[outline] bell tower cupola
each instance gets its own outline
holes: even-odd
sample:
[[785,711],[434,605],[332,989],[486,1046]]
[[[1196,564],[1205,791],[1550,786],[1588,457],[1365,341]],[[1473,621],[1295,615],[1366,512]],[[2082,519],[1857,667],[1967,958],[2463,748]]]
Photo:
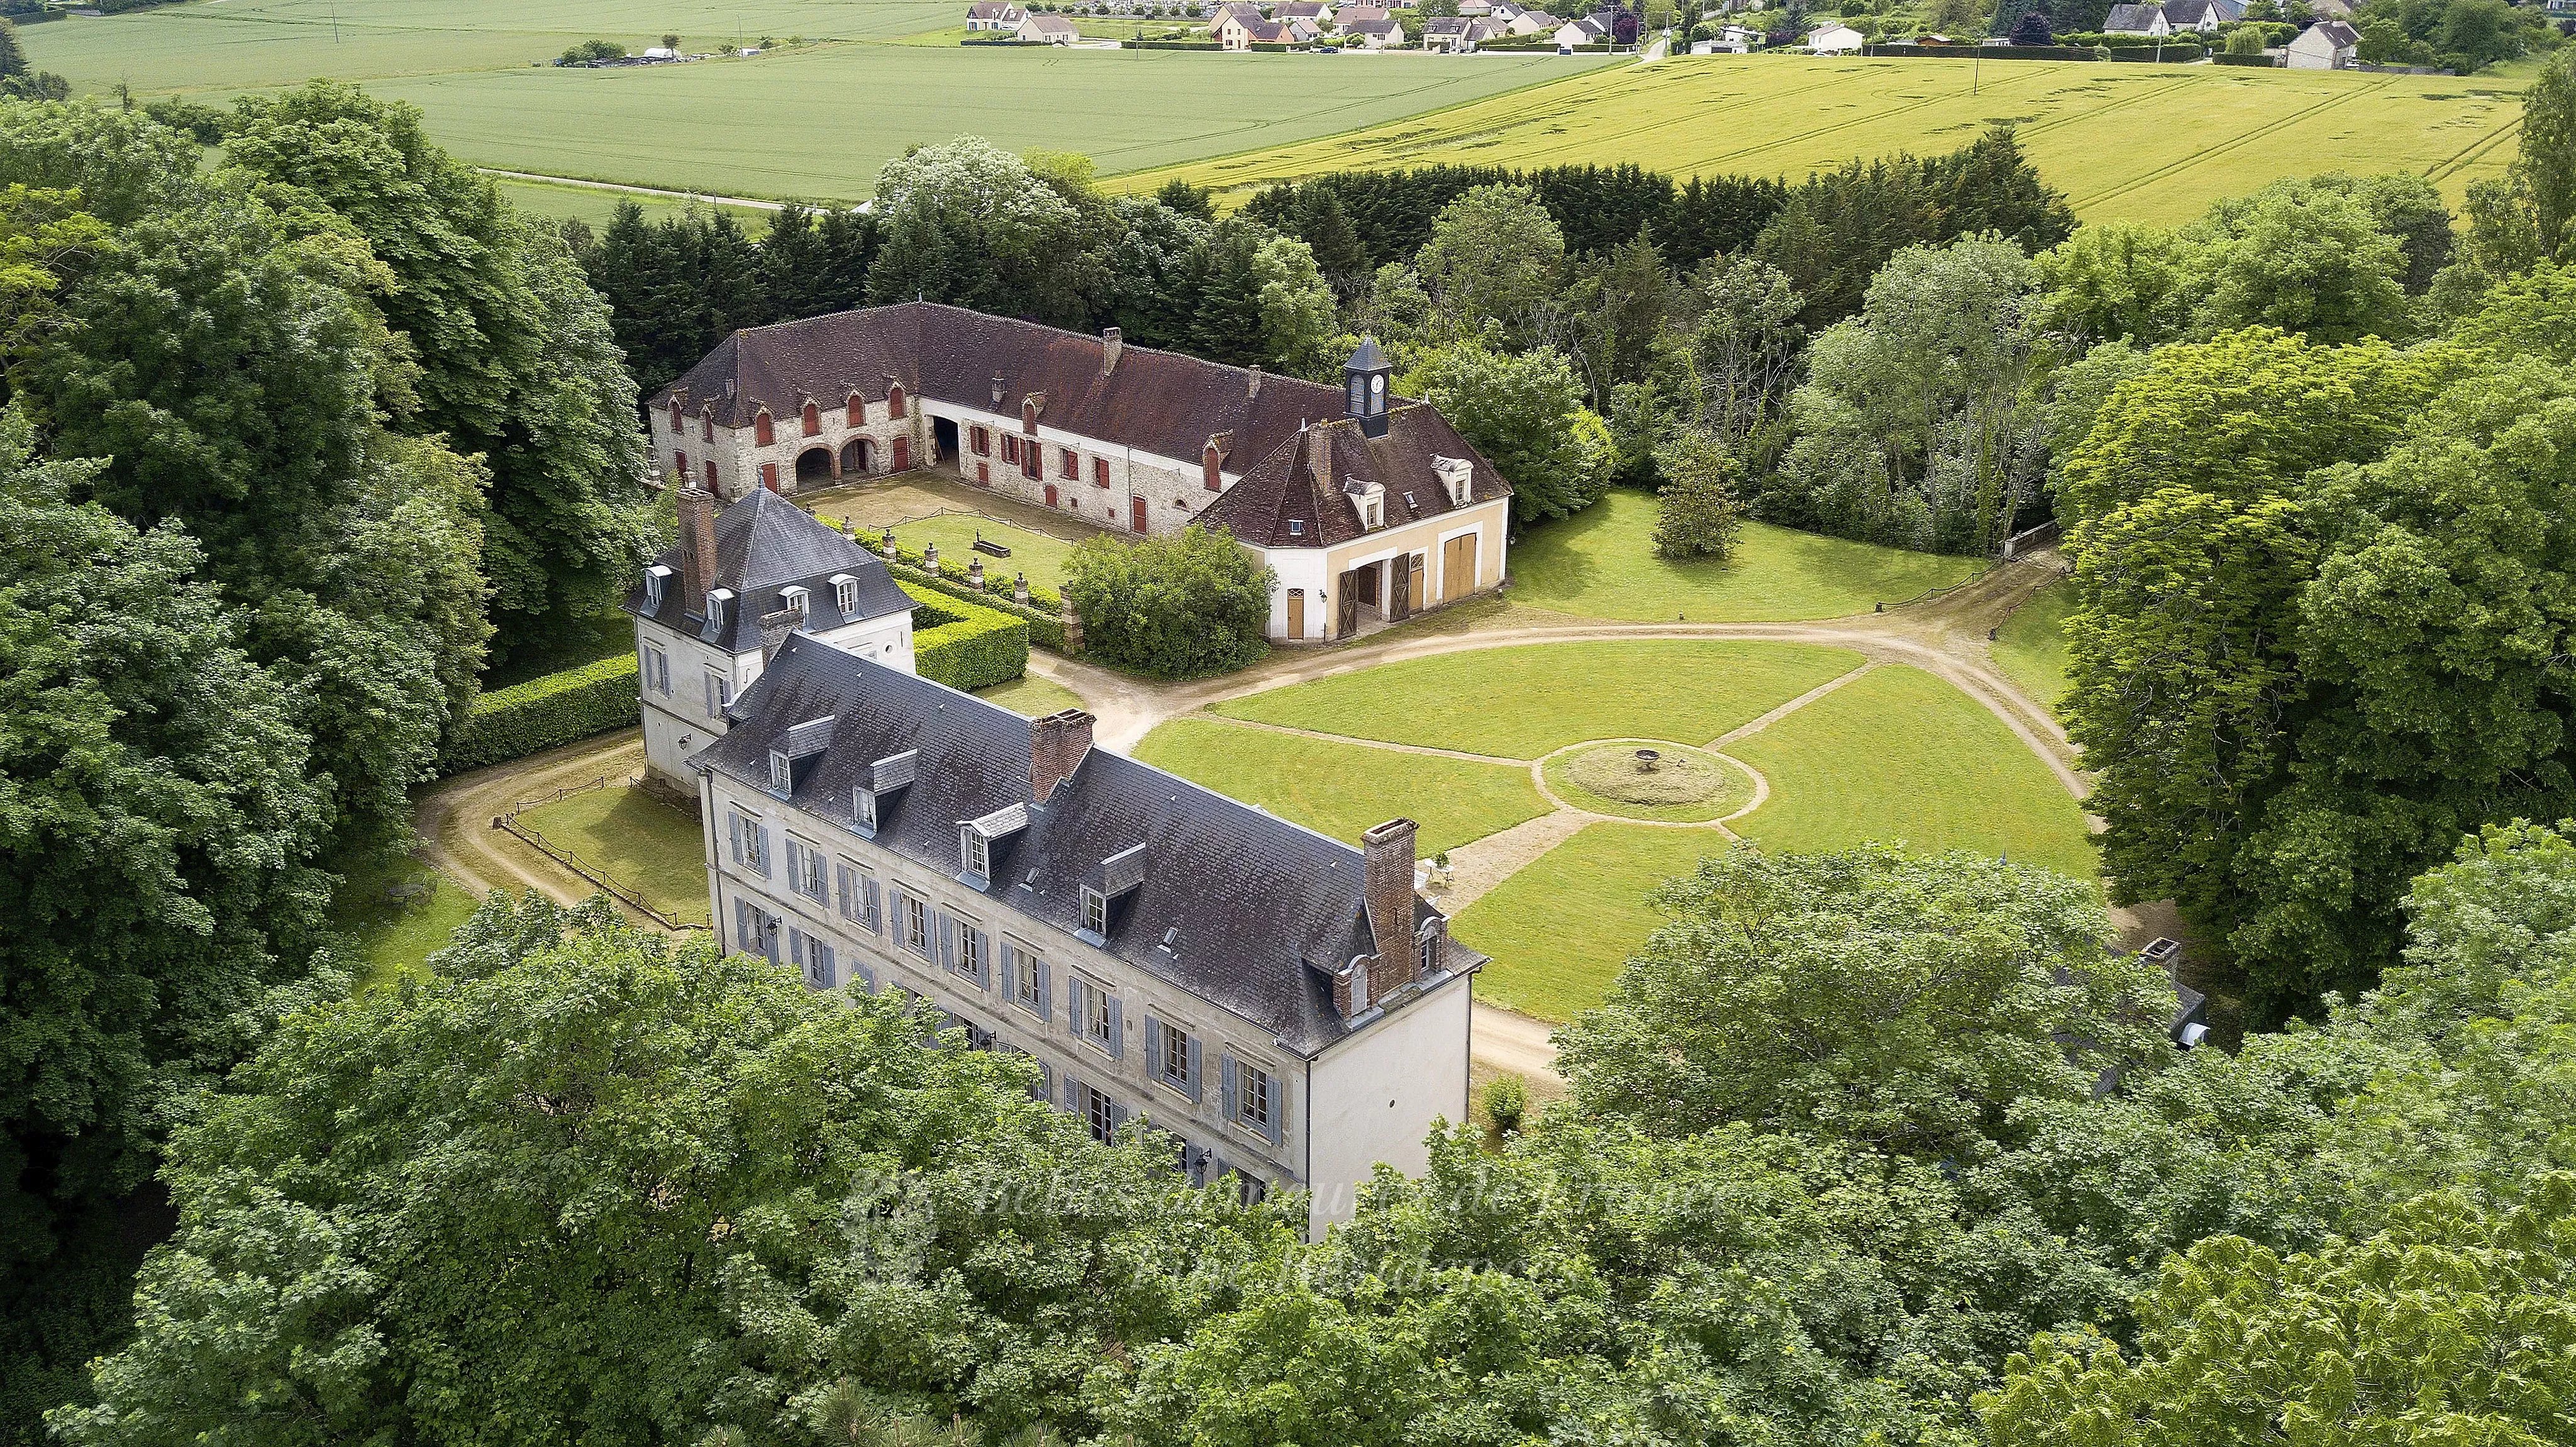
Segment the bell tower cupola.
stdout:
[[1357,350],[1345,364],[1346,416],[1359,422],[1363,435],[1372,438],[1382,438],[1388,433],[1387,409],[1392,366],[1372,338],[1363,339]]

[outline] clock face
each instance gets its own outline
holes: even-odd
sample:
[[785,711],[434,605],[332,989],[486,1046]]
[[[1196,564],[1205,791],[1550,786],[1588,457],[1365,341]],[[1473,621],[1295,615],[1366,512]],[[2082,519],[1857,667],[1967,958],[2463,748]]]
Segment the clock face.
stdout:
[[1385,382],[1385,378],[1381,375],[1372,375],[1369,380],[1371,394],[1375,396],[1383,393]]

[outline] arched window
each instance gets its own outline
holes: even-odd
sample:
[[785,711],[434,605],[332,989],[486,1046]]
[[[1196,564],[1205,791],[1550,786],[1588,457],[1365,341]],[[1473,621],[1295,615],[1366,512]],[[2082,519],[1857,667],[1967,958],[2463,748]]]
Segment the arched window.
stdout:
[[675,451],[675,473],[685,486],[690,474],[690,469],[687,454],[683,451]]
[[1023,401],[1023,433],[1034,435],[1037,430],[1037,409],[1034,401]]
[[704,484],[705,490],[711,494],[718,492],[718,477],[716,464],[711,460],[703,462]]
[[683,424],[682,406],[678,398],[674,395],[668,402],[668,416],[670,430],[676,435],[682,430]]
[[809,437],[818,436],[821,430],[821,416],[819,406],[810,401],[804,405],[801,415],[802,435]]
[[1221,454],[1212,442],[1203,449],[1203,479],[1205,488],[1210,491],[1221,491],[1221,476],[1220,472]]
[[772,416],[764,409],[756,415],[754,423],[755,443],[760,446],[768,446],[774,443],[774,426]]
[[865,403],[860,394],[855,391],[849,394],[846,404],[846,424],[850,426],[859,426],[865,423]]
[[713,428],[711,414],[702,413],[700,417],[701,427],[701,441],[713,443]]
[[905,417],[905,394],[899,384],[890,386],[888,394],[888,415],[890,419],[901,419]]

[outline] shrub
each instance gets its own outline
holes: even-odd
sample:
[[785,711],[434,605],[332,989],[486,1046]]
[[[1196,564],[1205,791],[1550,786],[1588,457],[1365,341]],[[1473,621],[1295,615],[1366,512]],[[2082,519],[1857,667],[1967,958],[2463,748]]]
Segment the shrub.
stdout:
[[1526,1085],[1519,1076],[1501,1075],[1488,1085],[1485,1097],[1486,1112],[1497,1129],[1507,1131],[1519,1129],[1527,1107]]
[[640,722],[639,666],[635,653],[628,652],[587,665],[547,675],[477,698],[454,729],[441,755],[441,772],[450,774],[524,757]]
[[1743,508],[1733,484],[1740,464],[1714,437],[1694,430],[1660,448],[1656,459],[1666,478],[1652,541],[1657,556],[1669,560],[1710,559],[1725,560],[1731,556],[1741,530]]
[[982,605],[947,596],[921,584],[898,582],[915,601],[914,620],[915,671],[921,676],[966,692],[1021,678],[1025,673],[1029,650],[1029,625],[1024,621]]
[[1192,526],[1178,534],[1124,543],[1103,536],[1086,541],[1073,554],[1065,592],[1085,624],[1085,650],[1095,657],[1160,678],[1200,677],[1244,667],[1267,652],[1266,628],[1275,576],[1227,536]]
[[554,62],[557,67],[580,66],[596,62],[624,59],[626,55],[624,47],[618,43],[602,39],[592,39],[575,44],[563,52]]
[[[889,569],[901,583],[912,584],[1019,619],[1027,625],[1031,644],[1062,654],[1068,652],[1060,597],[1032,584],[1030,605],[1022,606],[1011,597],[1002,581],[988,576],[987,591],[977,592],[962,573],[947,570],[945,559],[941,573],[933,574],[923,569],[921,557],[898,547],[897,560]],[[989,591],[1000,586],[1005,591]]]

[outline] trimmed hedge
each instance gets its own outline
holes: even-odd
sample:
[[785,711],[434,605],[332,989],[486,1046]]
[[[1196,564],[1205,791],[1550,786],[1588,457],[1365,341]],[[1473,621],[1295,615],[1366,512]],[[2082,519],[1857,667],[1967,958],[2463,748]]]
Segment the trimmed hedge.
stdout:
[[2231,54],[2222,51],[2207,57],[2215,64],[2232,66],[2274,68],[2279,65],[2278,58],[2264,54],[2248,55]]
[[914,621],[915,671],[921,676],[965,692],[1021,678],[1025,674],[1029,651],[1030,630],[1026,621],[907,582],[897,584],[915,600]]
[[583,739],[640,723],[640,671],[636,654],[630,651],[580,667],[541,677],[476,698],[446,744],[440,759],[441,773],[448,774],[522,758]]
[[2196,43],[2169,43],[2159,49],[2153,46],[2135,46],[2113,47],[2109,50],[2110,58],[2115,61],[2181,63],[2195,62],[2202,57],[2202,47]]
[[1211,40],[1183,41],[1124,40],[1120,42],[1122,48],[1141,49],[1204,50],[1220,51],[1224,49],[1222,42]]
[[1027,626],[1031,643],[1062,655],[1067,652],[1060,599],[1033,586],[1031,590],[1032,605],[1024,607],[1006,594],[978,593],[959,575],[946,572],[934,575],[922,570],[917,561],[898,550],[899,561],[888,569],[901,583],[926,588],[973,605],[988,608],[1019,620]]

